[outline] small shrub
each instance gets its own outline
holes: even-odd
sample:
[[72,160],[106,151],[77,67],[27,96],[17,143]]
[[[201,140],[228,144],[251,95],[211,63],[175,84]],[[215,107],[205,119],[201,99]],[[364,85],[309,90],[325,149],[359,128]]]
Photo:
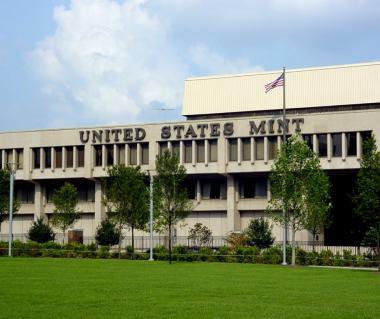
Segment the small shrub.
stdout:
[[201,223],[196,223],[193,228],[190,229],[188,238],[191,242],[193,246],[198,247],[206,246],[210,245],[210,244],[212,237],[212,231],[206,226],[205,226]]
[[226,239],[227,242],[231,250],[235,251],[235,248],[238,246],[243,247],[248,246],[248,238],[246,234],[244,233],[230,233]]
[[34,221],[31,227],[28,232],[28,236],[29,240],[39,243],[44,243],[50,241],[54,241],[55,237],[55,235],[52,229],[49,224],[44,223],[43,217],[39,217],[36,221]]
[[280,247],[276,246],[275,247],[271,247],[263,251],[262,255],[263,261],[263,263],[270,264],[280,264],[282,261],[282,251]]
[[296,263],[300,265],[306,265],[307,263],[307,252],[305,250],[298,248],[296,250]]
[[272,235],[272,228],[267,220],[266,221],[263,217],[259,217],[261,218],[251,220],[247,229],[245,232],[246,233],[249,245],[259,247],[260,249],[269,248],[273,243],[275,238]]
[[333,253],[329,250],[322,250],[319,255],[319,261],[321,265],[328,266],[332,266],[333,264],[333,257],[334,257]]

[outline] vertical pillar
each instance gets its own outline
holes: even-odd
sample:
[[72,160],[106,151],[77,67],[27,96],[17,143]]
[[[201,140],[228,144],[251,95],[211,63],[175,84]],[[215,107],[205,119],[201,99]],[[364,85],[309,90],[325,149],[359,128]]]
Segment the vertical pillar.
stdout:
[[118,156],[118,146],[119,145],[115,144],[113,146],[113,165],[118,165],[120,162]]
[[265,136],[264,139],[264,163],[267,164],[268,162],[268,137]]
[[1,154],[2,152],[1,156],[2,154],[1,159],[0,168],[3,169],[5,168],[5,159],[6,161],[5,157],[6,153],[5,155],[5,150],[0,150]]
[[38,150],[40,150],[40,171],[43,172],[45,167],[45,153],[43,148],[42,147]]
[[43,202],[43,189],[40,182],[34,182],[35,187],[34,200],[34,220],[37,220],[37,218],[42,217],[46,220],[47,218],[46,214],[44,213]]
[[205,139],[207,140],[204,140],[205,151],[204,153],[205,157],[204,161],[205,159],[205,166],[208,166],[209,160],[209,140]]
[[254,164],[255,162],[256,153],[255,151],[256,149],[255,140],[252,136],[251,139],[251,164]]
[[55,148],[53,147],[51,147],[51,170],[53,173],[56,167],[56,162],[55,158],[56,160]]
[[356,133],[357,149],[357,158],[358,160],[361,159],[362,155],[362,138],[360,132],[358,132]]
[[331,161],[332,153],[332,140],[331,135],[329,132],[327,135],[327,160],[330,161]]
[[241,165],[242,157],[242,143],[241,138],[238,138],[237,141],[237,159],[238,165]]
[[314,134],[312,135],[313,141],[313,152],[317,154],[318,154],[318,139],[316,134]]
[[73,146],[73,170],[76,171],[78,167],[78,153],[77,146]]
[[346,160],[347,152],[347,145],[346,141],[347,143],[346,134],[344,133],[341,134],[342,139],[342,143],[341,141],[342,147],[342,160],[344,161]]
[[141,165],[142,164],[141,155],[142,150],[141,147],[141,143],[137,143],[137,165]]
[[62,171],[65,171],[66,170],[67,162],[67,158],[66,147],[62,147]]
[[192,165],[195,166],[196,164],[196,142],[194,139],[192,142]]
[[183,159],[184,157],[184,145],[183,141],[180,141],[180,148],[179,157],[179,161],[180,165],[183,165],[184,161]]
[[105,170],[107,163],[107,154],[106,145],[103,144],[102,147],[102,166],[103,170]]
[[229,175],[227,175],[227,231],[230,232],[239,231],[240,229],[240,216],[238,211],[237,210],[236,197],[235,184],[235,180],[233,176]]
[[95,224],[95,228],[99,225],[104,217],[105,213],[105,211],[104,207],[102,203],[102,191],[101,182],[97,180],[95,182],[95,204],[94,202],[95,210],[95,216],[94,220]]
[[197,179],[196,184],[196,199],[198,204],[200,203],[201,199],[201,184],[199,179]]

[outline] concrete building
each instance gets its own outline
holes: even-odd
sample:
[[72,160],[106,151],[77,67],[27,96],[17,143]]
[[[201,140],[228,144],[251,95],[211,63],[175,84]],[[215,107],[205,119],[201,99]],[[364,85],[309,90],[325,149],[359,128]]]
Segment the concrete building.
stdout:
[[[13,227],[15,238],[26,234],[33,220],[41,216],[48,219],[54,208],[51,202],[52,191],[68,180],[78,187],[81,217],[73,228],[83,230],[85,238],[93,238],[97,226],[105,215],[105,210],[102,204],[102,188],[99,178],[106,176],[107,167],[114,164],[139,165],[145,170],[154,171],[155,157],[167,149],[177,153],[188,174],[187,186],[194,205],[193,213],[176,227],[176,236],[188,236],[188,230],[198,221],[210,228],[215,236],[224,237],[228,232],[244,230],[251,219],[263,216],[270,194],[267,177],[281,142],[282,130],[286,126],[289,134],[300,133],[314,151],[318,153],[323,169],[327,171],[333,185],[333,224],[325,238],[331,243],[349,242],[349,235],[351,207],[345,197],[352,189],[362,152],[362,140],[372,132],[380,142],[380,62],[371,63],[303,69],[288,70],[286,74],[286,94],[287,126],[282,121],[282,88],[277,88],[265,94],[264,86],[280,75],[282,71],[195,78],[186,79],[185,83],[183,111],[186,121],[162,123],[8,132],[0,132],[0,163],[3,168],[9,163],[17,162],[15,192],[22,206],[14,219]],[[298,241],[309,241],[312,237],[306,230],[297,235]],[[1,226],[2,239],[7,236],[8,227],[6,220]],[[278,241],[282,234],[280,227],[274,226],[273,231]]]

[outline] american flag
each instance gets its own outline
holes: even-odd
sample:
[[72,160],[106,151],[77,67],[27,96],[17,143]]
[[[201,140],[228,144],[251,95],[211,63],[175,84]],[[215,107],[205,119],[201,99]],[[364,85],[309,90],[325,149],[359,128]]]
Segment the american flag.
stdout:
[[284,73],[282,73],[277,79],[272,82],[269,83],[265,85],[265,93],[269,92],[270,90],[280,86],[284,86]]

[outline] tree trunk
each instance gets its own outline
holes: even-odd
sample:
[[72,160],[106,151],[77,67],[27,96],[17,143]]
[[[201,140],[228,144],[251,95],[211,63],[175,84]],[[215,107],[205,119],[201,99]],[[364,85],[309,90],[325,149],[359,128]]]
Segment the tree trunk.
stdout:
[[316,242],[315,244],[316,239],[315,241],[316,235],[316,234],[314,231],[312,235],[313,235],[312,249],[314,253],[315,251],[315,246]]
[[172,227],[171,222],[170,220],[169,227],[169,264],[173,263],[172,262],[171,249],[172,251]]
[[132,259],[134,259],[134,227],[131,227],[132,242]]
[[121,248],[122,234],[121,229],[122,231],[122,228],[119,224],[119,235],[118,250],[118,259],[121,259]]
[[295,232],[295,227],[292,227],[292,260],[291,262],[292,266],[295,266],[295,258],[296,260],[295,251],[295,236],[296,230]]
[[62,243],[64,246],[65,240],[65,233],[66,229],[63,229],[63,236]]
[[378,262],[378,272],[380,272],[380,239],[378,236],[377,241],[377,246]]

